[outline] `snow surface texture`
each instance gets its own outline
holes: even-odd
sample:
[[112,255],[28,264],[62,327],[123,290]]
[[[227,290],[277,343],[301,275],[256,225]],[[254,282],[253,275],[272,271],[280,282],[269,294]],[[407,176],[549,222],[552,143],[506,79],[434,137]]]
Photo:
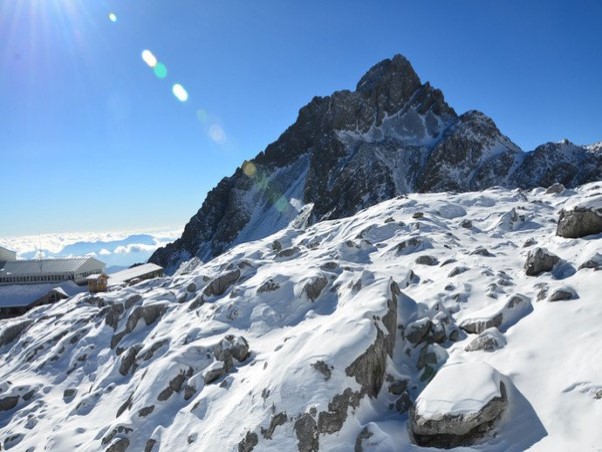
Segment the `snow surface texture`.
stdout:
[[[192,261],[177,274],[97,296],[82,294],[56,305],[37,308],[21,318],[0,322],[0,441],[5,450],[125,450],[240,450],[295,450],[301,445],[322,450],[349,451],[358,445],[369,451],[418,451],[410,436],[408,410],[422,393],[427,401],[428,383],[442,365],[488,363],[507,383],[509,408],[490,434],[470,448],[477,450],[596,450],[602,443],[602,332],[600,328],[602,273],[594,264],[577,269],[601,250],[602,234],[569,240],[554,235],[559,211],[568,204],[602,194],[602,187],[591,184],[558,193],[496,189],[475,193],[414,194],[383,202],[346,219],[322,222],[303,229],[300,221],[265,239],[239,245],[206,264]],[[484,380],[477,375],[455,376],[436,388],[437,411],[473,396],[482,402],[492,394],[491,387],[470,384]],[[529,249],[542,246],[562,258],[552,271],[527,277],[523,267]],[[482,331],[497,339],[497,346],[465,350]],[[571,288],[577,296],[551,303],[550,299],[558,288]]]

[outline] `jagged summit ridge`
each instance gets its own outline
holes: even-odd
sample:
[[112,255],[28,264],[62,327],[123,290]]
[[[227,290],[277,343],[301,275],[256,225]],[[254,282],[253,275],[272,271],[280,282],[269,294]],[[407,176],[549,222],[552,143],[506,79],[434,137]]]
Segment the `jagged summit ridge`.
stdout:
[[[302,212],[309,223],[349,216],[364,208],[399,195],[413,192],[472,191],[494,186],[530,188],[559,182],[569,187],[602,178],[602,156],[599,146],[582,147],[548,143],[526,154],[498,129],[493,120],[474,109],[459,116],[446,102],[442,92],[421,80],[405,57],[397,55],[373,66],[359,81],[355,91],[343,90],[324,97],[315,97],[299,111],[298,118],[277,140],[210,191],[201,208],[186,226],[182,238],[154,253],[150,261],[162,265],[172,272],[184,261],[195,256],[208,261],[236,244],[261,238],[285,227]],[[303,207],[312,205],[310,214]]]

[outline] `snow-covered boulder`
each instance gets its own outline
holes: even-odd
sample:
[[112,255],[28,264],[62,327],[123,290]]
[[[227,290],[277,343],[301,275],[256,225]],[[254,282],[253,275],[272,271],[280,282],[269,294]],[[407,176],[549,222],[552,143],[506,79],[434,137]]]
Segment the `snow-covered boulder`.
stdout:
[[507,342],[504,336],[495,326],[487,329],[481,333],[468,344],[465,348],[466,351],[478,351],[480,350],[490,352],[504,347],[507,343]]
[[550,252],[545,248],[538,247],[529,251],[524,267],[525,271],[528,276],[537,276],[542,273],[551,271],[560,260],[560,258],[554,254]]
[[500,420],[508,408],[508,400],[506,391],[507,379],[496,370],[486,363],[460,363],[443,366],[417,399],[415,407],[410,410],[411,430],[415,441],[418,445],[445,448],[471,445],[485,436]]
[[533,311],[533,307],[529,298],[521,294],[514,294],[502,303],[496,302],[478,311],[467,317],[460,323],[460,327],[468,333],[479,334],[492,327],[496,327],[503,331],[518,322],[519,320]]
[[596,197],[576,205],[570,210],[561,209],[556,234],[559,236],[567,238],[578,238],[594,234],[602,233],[602,197]]

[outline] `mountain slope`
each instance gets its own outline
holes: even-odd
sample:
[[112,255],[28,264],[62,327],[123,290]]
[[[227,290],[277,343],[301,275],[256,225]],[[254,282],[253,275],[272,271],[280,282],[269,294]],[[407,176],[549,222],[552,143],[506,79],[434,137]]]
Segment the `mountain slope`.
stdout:
[[[63,303],[37,308],[21,318],[0,322],[0,440],[5,450],[351,450],[398,451],[419,450],[408,433],[413,403],[436,411],[462,393],[490,397],[491,381],[481,389],[479,379],[494,368],[497,380],[506,383],[507,405],[504,416],[472,448],[476,450],[591,450],[602,444],[602,431],[597,427],[602,414],[602,369],[599,290],[602,281],[599,233],[582,239],[565,239],[554,235],[560,210],[585,201],[600,204],[602,189],[594,183],[571,190],[508,190],[500,188],[468,193],[412,194],[391,199],[346,218],[305,226],[303,218],[264,239],[235,246],[210,262],[191,261],[185,272],[97,296],[79,295]],[[527,256],[541,246],[562,258],[551,271],[528,277],[524,268]],[[462,379],[440,380],[451,372],[436,372],[443,366],[463,365]],[[553,302],[563,292],[565,300]]]
[[312,206],[311,214],[306,212],[309,223],[352,215],[363,208],[404,193],[479,190],[494,186],[530,188],[560,182],[569,187],[602,178],[602,153],[600,147],[583,148],[573,145],[547,144],[526,155],[499,131],[492,120],[480,112],[471,111],[459,116],[445,101],[442,93],[427,83],[422,83],[410,64],[404,57],[398,55],[374,65],[359,81],[355,91],[339,91],[325,97],[317,97],[301,109],[295,123],[253,160],[245,163],[231,176],[223,179],[207,196],[201,208],[186,226],[181,238],[154,253],[149,261],[162,265],[172,274],[183,261],[196,256],[205,261],[222,253],[234,245],[264,237],[280,229],[299,214],[304,206]]

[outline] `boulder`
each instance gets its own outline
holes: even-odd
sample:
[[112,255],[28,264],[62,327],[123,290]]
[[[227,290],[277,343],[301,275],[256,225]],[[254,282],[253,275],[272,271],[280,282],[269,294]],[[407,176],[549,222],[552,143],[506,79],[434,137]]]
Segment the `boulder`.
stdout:
[[418,264],[423,265],[433,266],[439,264],[438,260],[434,257],[429,255],[422,255],[418,257],[417,257],[415,262]]
[[487,329],[481,333],[468,344],[465,348],[466,351],[484,351],[491,352],[503,348],[507,343],[503,334],[496,328],[492,327]]
[[529,251],[524,267],[525,271],[528,276],[537,276],[542,273],[551,271],[560,260],[560,258],[554,254],[550,252],[545,248],[538,247]]
[[480,334],[489,328],[496,327],[503,331],[516,323],[525,316],[533,311],[533,307],[529,298],[521,294],[515,294],[508,297],[506,301],[493,304],[473,313],[472,315],[461,322],[460,327],[468,333],[475,334]]
[[578,268],[579,270],[583,269],[588,268],[598,269],[602,267],[602,254],[598,253],[596,253],[581,264]]
[[320,295],[322,291],[326,286],[328,282],[327,278],[323,276],[320,276],[306,283],[303,289],[303,293],[305,293],[308,299],[312,302],[316,300]]
[[602,233],[602,197],[596,197],[575,206],[569,210],[562,209],[560,212],[559,220],[557,228],[556,235],[566,238],[579,238],[594,234]]
[[238,269],[233,271],[226,273],[212,280],[205,288],[203,292],[204,296],[217,296],[221,295],[240,278],[241,274],[240,270]]
[[485,436],[498,422],[508,408],[505,377],[486,363],[478,362],[474,363],[460,363],[443,366],[430,383],[417,398],[415,407],[410,410],[410,425],[414,441],[421,446],[443,448],[450,448],[471,445]]
[[576,291],[570,287],[565,286],[554,290],[548,299],[549,302],[561,301],[570,300],[578,298]]

